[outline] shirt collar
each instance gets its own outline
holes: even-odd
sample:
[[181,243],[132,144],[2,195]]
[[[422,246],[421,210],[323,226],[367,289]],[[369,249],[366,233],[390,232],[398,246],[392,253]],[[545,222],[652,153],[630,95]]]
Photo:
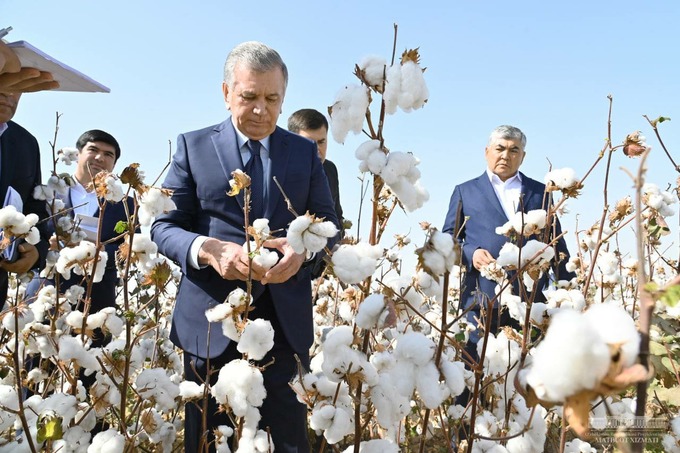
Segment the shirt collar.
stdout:
[[[236,132],[239,149],[242,149],[245,144],[246,146],[247,140],[251,140],[241,132],[236,126],[232,115],[232,123]],[[270,149],[269,144],[271,135],[259,140],[259,141],[264,149],[268,151]]]
[[8,128],[8,124],[6,123],[0,123],[0,137]]
[[490,181],[493,185],[508,185],[513,183],[517,183],[521,185],[522,179],[521,175],[519,171],[514,175],[505,181],[503,181],[494,173],[487,167],[486,172],[488,177]]

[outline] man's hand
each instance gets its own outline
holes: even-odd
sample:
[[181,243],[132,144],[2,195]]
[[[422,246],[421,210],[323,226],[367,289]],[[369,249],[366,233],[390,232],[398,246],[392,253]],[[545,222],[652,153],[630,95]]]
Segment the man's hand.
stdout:
[[39,255],[37,248],[33,245],[27,243],[23,243],[18,246],[19,257],[15,262],[1,261],[0,263],[0,267],[8,272],[22,274],[30,270],[35,264],[38,261]]
[[[248,257],[242,246],[231,242],[227,242],[212,238],[208,238],[202,245],[199,251],[198,262],[201,265],[209,265],[215,269],[222,278],[229,280],[239,280],[246,281],[248,277]],[[252,265],[252,279],[258,281],[262,280],[265,274],[265,268],[254,263]]]
[[266,272],[262,281],[263,284],[274,283],[281,283],[286,281],[296,274],[299,270],[305,259],[305,255],[296,253],[288,243],[286,238],[276,238],[265,241],[263,245],[268,248],[274,248],[281,252],[283,256],[276,265]]
[[22,68],[19,60],[15,53],[4,43],[0,41],[0,92],[11,93],[20,93],[54,89],[59,87],[59,83],[54,81],[51,73],[32,68]]
[[477,270],[481,270],[485,266],[495,261],[494,257],[486,250],[481,248],[476,250],[473,254],[472,261],[474,266]]

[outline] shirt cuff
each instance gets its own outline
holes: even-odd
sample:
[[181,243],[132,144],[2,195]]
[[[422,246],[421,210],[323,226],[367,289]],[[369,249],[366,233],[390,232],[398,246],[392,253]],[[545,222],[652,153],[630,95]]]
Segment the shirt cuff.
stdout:
[[197,236],[193,241],[190,248],[188,259],[188,264],[193,268],[199,270],[208,266],[206,265],[200,265],[198,261],[199,251],[203,244],[208,238],[207,236]]

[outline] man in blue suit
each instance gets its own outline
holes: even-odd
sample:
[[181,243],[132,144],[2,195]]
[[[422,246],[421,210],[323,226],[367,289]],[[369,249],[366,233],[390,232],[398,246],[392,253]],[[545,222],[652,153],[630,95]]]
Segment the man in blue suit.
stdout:
[[[121,152],[119,144],[113,136],[103,130],[88,130],[77,139],[78,159],[73,176],[74,184],[65,196],[58,196],[64,203],[63,214],[59,214],[47,222],[48,233],[55,233],[58,219],[61,215],[99,217],[103,215],[101,229],[98,234],[101,242],[112,241],[104,246],[108,256],[104,275],[101,281],[93,284],[88,313],[94,313],[106,307],[116,307],[116,288],[118,278],[115,260],[117,251],[124,239],[111,240],[121,235],[114,230],[118,222],[128,222],[127,211],[131,216],[134,212],[134,201],[129,197],[120,203],[103,202],[102,208],[92,185],[92,178],[101,171],[111,172],[120,156]],[[53,280],[35,279],[27,286],[26,299],[30,301],[45,284],[54,284]],[[62,292],[74,285],[88,286],[82,276],[74,275],[68,280],[60,279],[60,291]],[[97,331],[92,346],[101,346],[105,339]],[[50,240],[52,248],[57,248],[55,235]],[[84,311],[84,306],[76,307]]]
[[[481,276],[479,271],[498,257],[500,249],[510,239],[495,232],[496,227],[503,225],[517,212],[548,208],[551,198],[545,195],[545,185],[518,172],[525,156],[526,136],[519,128],[504,125],[498,127],[492,132],[485,150],[487,169],[482,175],[456,186],[451,197],[449,209],[445,221],[443,231],[455,235],[462,247],[462,263],[465,267],[465,278],[461,294],[461,308],[470,308],[467,320],[477,326],[475,318],[480,319],[480,307],[494,301],[493,308],[494,314],[492,324],[488,327],[491,333],[496,333],[499,327],[506,325],[520,326],[508,316],[507,311],[499,312],[495,294],[496,283]],[[566,271],[565,265],[570,257],[564,239],[560,237],[555,246],[556,250],[553,269],[556,279],[571,279],[575,275]],[[546,300],[541,290],[548,283],[548,276],[544,275],[535,285],[534,301]],[[475,357],[475,344],[483,333],[479,329],[471,335],[468,350]],[[558,237],[561,233],[559,222],[555,219],[551,237]],[[514,294],[521,295],[518,285],[518,281],[514,286]]]
[[[227,196],[231,172],[246,167],[260,149],[263,179],[263,217],[268,218],[271,230],[280,236],[267,244],[281,253],[280,261],[268,271],[256,264],[252,266],[254,310],[248,317],[269,319],[275,329],[274,347],[258,364],[269,364],[263,372],[267,396],[260,410],[262,416],[260,427],[269,429],[277,452],[308,452],[305,423],[306,409],[296,399],[287,382],[297,373],[295,354],[306,365],[313,336],[310,272],[304,255],[296,254],[285,240],[285,229],[294,218],[273,179],[278,180],[298,215],[309,212],[338,224],[329,187],[314,143],[275,126],[282,108],[287,82],[287,68],[276,51],[259,42],[246,42],[235,47],[227,57],[222,88],[226,105],[233,115],[222,123],[178,136],[176,153],[163,186],[172,190],[177,209],[158,218],[152,226],[151,233],[161,252],[179,265],[183,272],[172,320],[171,340],[184,351],[185,377],[199,383],[217,378],[217,371],[226,363],[241,356],[234,343],[224,336],[219,323],[210,324],[205,315],[206,310],[223,302],[231,291],[238,287],[244,288],[248,273],[248,257],[242,247],[246,240],[243,196]],[[185,451],[194,452],[205,442],[212,442],[212,431],[216,426],[230,424],[225,413],[218,413],[215,400],[209,397],[204,426],[200,408],[191,402],[185,406]]]

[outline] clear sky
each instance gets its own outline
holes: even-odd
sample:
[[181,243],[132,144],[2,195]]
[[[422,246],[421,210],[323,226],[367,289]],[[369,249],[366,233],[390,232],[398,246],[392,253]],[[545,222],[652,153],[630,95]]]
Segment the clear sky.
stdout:
[[[221,122],[227,117],[220,86],[224,61],[229,50],[242,41],[259,40],[278,50],[289,67],[290,81],[279,125],[285,127],[289,113],[308,106],[325,112],[342,86],[356,81],[352,70],[364,55],[391,56],[394,22],[399,26],[397,50],[419,47],[431,98],[423,109],[407,114],[400,111],[386,119],[386,144],[391,150],[412,152],[421,159],[422,184],[430,193],[430,201],[420,210],[393,218],[393,231],[416,233],[413,242],[423,241],[417,223],[425,220],[441,228],[454,185],[481,174],[484,169],[483,150],[490,131],[500,123],[518,126],[528,135],[527,156],[521,171],[542,181],[550,161],[555,168],[572,167],[580,177],[592,166],[607,135],[607,94],[613,95],[612,138],[617,145],[631,132],[641,129],[654,149],[649,162],[648,180],[664,187],[678,176],[663,153],[643,115],[672,117],[672,121],[661,125],[662,136],[676,160],[680,160],[680,67],[678,63],[680,4],[677,0],[639,1],[421,1],[379,0],[234,2],[230,1],[84,1],[0,0],[0,27],[13,26],[7,41],[25,40],[111,88],[111,94],[53,92],[24,95],[15,119],[39,139],[43,156],[43,175],[46,179],[52,166],[49,143],[53,136],[55,112],[62,113],[57,147],[73,146],[81,131],[102,128],[117,137],[124,151],[118,169],[138,161],[150,180],[157,176],[169,158],[169,140],[174,148],[177,134]],[[357,222],[360,188],[354,150],[365,138],[350,135],[344,145],[330,142],[328,156],[339,168],[341,197],[346,217]],[[604,163],[586,183],[582,200],[570,203],[571,213],[562,220],[571,244],[576,226],[586,228],[602,215]],[[631,181],[619,167],[636,170],[639,161],[626,158],[619,150],[614,157],[609,198],[611,204],[630,192]],[[666,241],[677,243],[677,233]]]

